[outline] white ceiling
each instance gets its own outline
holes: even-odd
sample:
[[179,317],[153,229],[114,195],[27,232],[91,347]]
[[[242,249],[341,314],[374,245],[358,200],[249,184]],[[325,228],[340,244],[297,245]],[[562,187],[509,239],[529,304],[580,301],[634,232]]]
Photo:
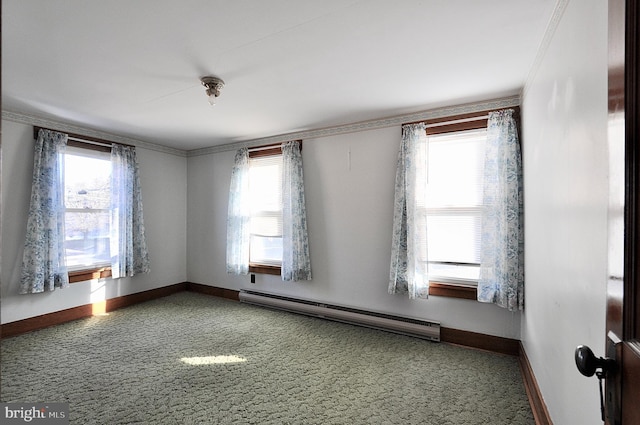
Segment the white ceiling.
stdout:
[[[557,0],[121,0],[2,0],[2,110],[58,121],[185,150],[393,116],[440,107],[519,94],[533,64]],[[209,105],[199,78],[204,75],[217,75],[227,83],[215,107]]]

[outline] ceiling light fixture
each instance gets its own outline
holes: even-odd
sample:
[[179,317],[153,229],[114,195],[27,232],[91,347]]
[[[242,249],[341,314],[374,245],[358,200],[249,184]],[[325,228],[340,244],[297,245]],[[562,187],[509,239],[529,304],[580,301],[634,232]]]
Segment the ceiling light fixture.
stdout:
[[222,79],[212,76],[206,76],[201,78],[201,83],[206,89],[206,93],[209,102],[212,106],[216,104],[216,99],[220,94],[221,89],[223,88],[225,83]]

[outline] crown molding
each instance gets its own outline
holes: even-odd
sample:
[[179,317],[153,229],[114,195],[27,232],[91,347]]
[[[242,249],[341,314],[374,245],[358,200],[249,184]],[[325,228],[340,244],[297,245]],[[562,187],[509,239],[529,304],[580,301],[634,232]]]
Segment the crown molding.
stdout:
[[263,145],[280,143],[291,140],[319,138],[370,130],[399,126],[408,122],[413,122],[483,111],[520,106],[520,95],[466,104],[431,109],[413,113],[331,127],[288,133],[245,141],[230,143],[186,151],[126,137],[73,125],[54,120],[3,110],[2,119],[29,125],[34,125],[66,132],[82,134],[91,137],[103,139],[169,154],[185,157],[192,157],[236,150],[243,147],[249,148]]
[[187,157],[187,151],[135,139],[101,131],[94,130],[84,127],[74,125],[55,120],[49,119],[6,110],[2,110],[2,119],[18,123],[37,126],[52,129],[59,131],[80,134],[87,136],[106,140],[117,143],[132,145],[141,148],[183,157]]
[[535,59],[531,66],[523,87],[522,98],[528,90],[539,70],[543,60],[546,54],[564,13],[568,5],[570,0],[557,0],[552,14],[545,30],[543,38],[537,51]]
[[237,142],[187,151],[187,157],[206,155],[235,150],[245,147],[249,148],[263,145],[274,144],[292,140],[318,138],[390,127],[400,126],[405,123],[445,117],[489,110],[520,106],[520,95],[461,105],[432,109],[419,112],[337,126],[289,133],[246,141]]

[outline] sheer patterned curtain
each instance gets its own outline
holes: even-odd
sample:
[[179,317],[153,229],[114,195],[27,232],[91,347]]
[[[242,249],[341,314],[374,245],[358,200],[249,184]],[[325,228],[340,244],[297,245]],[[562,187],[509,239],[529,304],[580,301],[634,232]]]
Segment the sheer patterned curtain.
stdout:
[[112,277],[117,278],[134,275],[140,273],[148,273],[150,269],[145,234],[141,189],[135,147],[113,144],[111,154],[112,171],[111,190],[111,227],[110,250],[112,261]]
[[511,109],[489,113],[484,179],[480,277],[478,285],[478,301],[494,303],[511,311],[522,310],[524,306],[524,239],[523,216],[523,188],[520,146],[513,111]]
[[228,273],[239,275],[248,274],[249,264],[250,219],[249,180],[249,153],[247,148],[241,148],[236,153],[231,177],[227,224],[227,241],[226,268]]
[[28,217],[20,285],[20,294],[45,292],[67,287],[69,283],[65,257],[65,239],[64,172],[64,154],[68,138],[66,134],[40,129],[35,146],[32,190]]
[[411,299],[418,298],[426,298],[428,294],[426,220],[427,153],[427,141],[424,123],[406,125],[402,126],[402,137],[400,149],[397,160],[397,169],[396,173],[390,277],[388,291],[392,294],[407,294]]
[[311,269],[307,228],[303,176],[302,157],[298,140],[282,143],[283,165],[283,255],[281,271],[282,281],[311,280]]

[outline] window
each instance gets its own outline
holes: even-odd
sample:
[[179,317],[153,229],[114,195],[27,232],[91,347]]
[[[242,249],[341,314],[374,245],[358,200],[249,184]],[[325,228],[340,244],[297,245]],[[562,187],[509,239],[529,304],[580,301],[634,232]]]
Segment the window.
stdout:
[[523,277],[523,250],[521,157],[517,133],[517,108],[473,113],[404,124],[396,171],[389,292],[393,294],[407,294],[410,299],[438,295],[492,302],[493,294],[500,292],[500,306],[508,304],[510,309],[521,309]]
[[289,141],[281,144],[249,149],[241,148],[236,152],[230,183],[227,225],[227,243],[226,268],[228,273],[245,276],[248,272],[280,275],[283,281],[311,280],[311,271],[306,219],[301,148],[301,141]]
[[110,251],[111,165],[110,152],[106,151],[101,151],[73,146],[68,146],[64,157],[65,193],[65,249],[67,266],[71,276],[80,271],[93,271],[110,267]]
[[476,284],[479,277],[480,255],[480,246],[484,152],[486,137],[486,128],[427,135],[427,155],[428,169],[426,198],[428,263],[430,281],[472,285]]
[[55,131],[34,126],[35,145],[32,190],[20,283],[20,293],[36,293],[67,287],[69,283],[105,277],[119,278],[149,272],[149,258],[144,229],[143,206],[135,147]]
[[282,189],[283,159],[280,148],[276,148],[263,152],[259,151],[251,152],[249,162],[249,185],[251,209],[249,261],[250,271],[268,273],[280,274],[280,268],[282,263],[283,243],[282,236],[283,232]]

